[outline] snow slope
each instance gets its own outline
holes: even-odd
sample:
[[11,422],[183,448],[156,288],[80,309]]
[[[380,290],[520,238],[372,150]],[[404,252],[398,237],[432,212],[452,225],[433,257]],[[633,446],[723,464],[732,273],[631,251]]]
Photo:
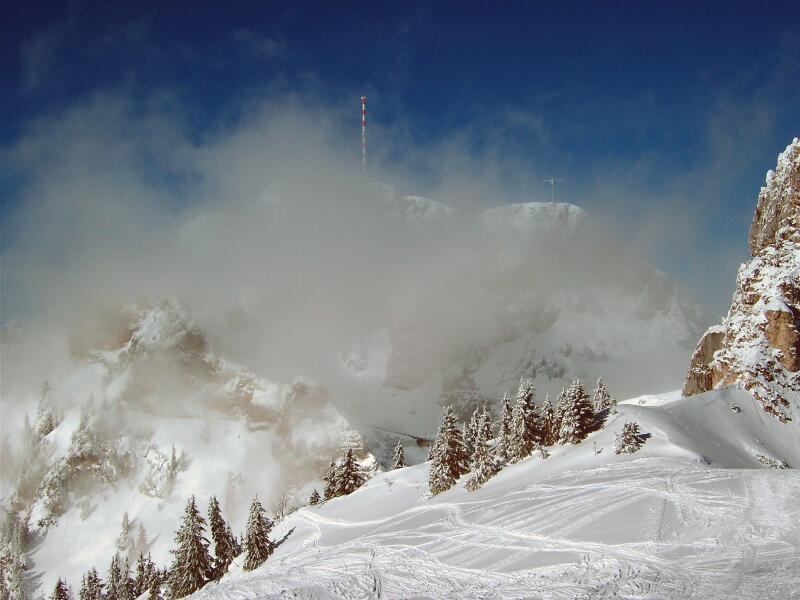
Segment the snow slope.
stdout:
[[[745,391],[729,388],[678,401],[652,402],[653,406],[623,403],[602,429],[577,446],[555,447],[547,461],[535,457],[507,467],[475,493],[465,493],[462,483],[432,499],[427,493],[427,463],[380,475],[350,496],[296,512],[279,525],[276,535],[295,530],[267,563],[249,574],[235,568],[219,584],[211,584],[192,597],[213,599],[268,598],[682,598],[800,598],[796,584],[800,576],[800,476],[795,469],[765,469],[759,454],[797,464],[800,459],[800,442],[795,431],[767,416]],[[650,437],[639,454],[614,455],[612,439],[625,421],[634,419]]]

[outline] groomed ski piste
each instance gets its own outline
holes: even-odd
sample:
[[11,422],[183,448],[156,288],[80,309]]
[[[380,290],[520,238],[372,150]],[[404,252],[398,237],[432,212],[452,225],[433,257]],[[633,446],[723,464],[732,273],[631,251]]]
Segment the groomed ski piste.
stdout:
[[[526,598],[800,598],[800,476],[796,469],[769,468],[766,463],[800,465],[800,432],[795,423],[783,424],[766,414],[747,392],[729,387],[682,400],[677,392],[631,399],[620,404],[603,427],[578,445],[554,446],[546,461],[536,456],[508,466],[476,492],[464,491],[464,478],[453,488],[432,498],[427,487],[428,463],[380,474],[355,493],[315,507],[302,508],[279,523],[273,532],[276,540],[292,532],[264,565],[246,574],[237,561],[221,582],[209,584],[192,597],[213,599],[298,598],[315,599]],[[636,421],[649,437],[639,453],[616,456],[613,439],[626,421]]]

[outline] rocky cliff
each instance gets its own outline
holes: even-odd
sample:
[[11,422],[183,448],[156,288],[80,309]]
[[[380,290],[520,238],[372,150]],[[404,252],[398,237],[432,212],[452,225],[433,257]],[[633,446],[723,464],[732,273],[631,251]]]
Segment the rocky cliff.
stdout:
[[702,338],[693,356],[683,390],[685,397],[716,388],[737,383],[749,391],[767,412],[784,422],[792,420],[799,414],[796,400],[800,391],[800,141],[796,138],[779,156],[776,169],[767,173],[765,186],[761,188],[749,236],[749,246],[753,259],[740,267],[731,307],[721,326],[711,327]]

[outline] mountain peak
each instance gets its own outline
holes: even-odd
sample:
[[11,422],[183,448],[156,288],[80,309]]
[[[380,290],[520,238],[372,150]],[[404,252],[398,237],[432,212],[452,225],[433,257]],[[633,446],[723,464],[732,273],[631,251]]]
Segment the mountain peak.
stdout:
[[796,138],[778,158],[776,171],[768,171],[765,187],[761,188],[749,238],[753,258],[740,268],[730,309],[722,325],[711,328],[701,339],[692,359],[683,390],[685,397],[716,388],[737,384],[748,390],[762,405],[764,410],[784,422],[792,420],[796,404],[791,397],[800,398],[800,141]]
[[800,224],[800,140],[796,137],[778,157],[776,169],[767,172],[765,186],[761,188],[749,235],[749,245],[752,256],[756,256],[764,247],[789,234],[797,235]]

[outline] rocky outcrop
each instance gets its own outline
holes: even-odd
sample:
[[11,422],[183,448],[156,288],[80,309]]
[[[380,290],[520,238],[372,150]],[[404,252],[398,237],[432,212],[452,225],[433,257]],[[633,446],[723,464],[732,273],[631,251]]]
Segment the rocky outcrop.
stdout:
[[751,253],[754,257],[767,246],[775,243],[786,237],[792,237],[797,241],[800,221],[800,152],[800,144],[796,137],[793,141],[779,157],[775,171],[768,171],[766,178],[766,185],[761,189],[748,240]]
[[683,390],[685,396],[732,384],[738,384],[751,392],[767,412],[784,422],[792,420],[796,406],[792,399],[800,398],[800,141],[796,138],[779,157],[777,170],[768,172],[765,186],[761,189],[749,237],[749,244],[753,258],[739,269],[736,288],[730,309],[722,325],[711,328],[702,338],[693,356]]
[[718,324],[709,328],[701,338],[691,360],[689,371],[682,390],[684,397],[708,391],[714,387],[714,373],[709,366],[716,351],[721,348],[724,337],[724,328]]

